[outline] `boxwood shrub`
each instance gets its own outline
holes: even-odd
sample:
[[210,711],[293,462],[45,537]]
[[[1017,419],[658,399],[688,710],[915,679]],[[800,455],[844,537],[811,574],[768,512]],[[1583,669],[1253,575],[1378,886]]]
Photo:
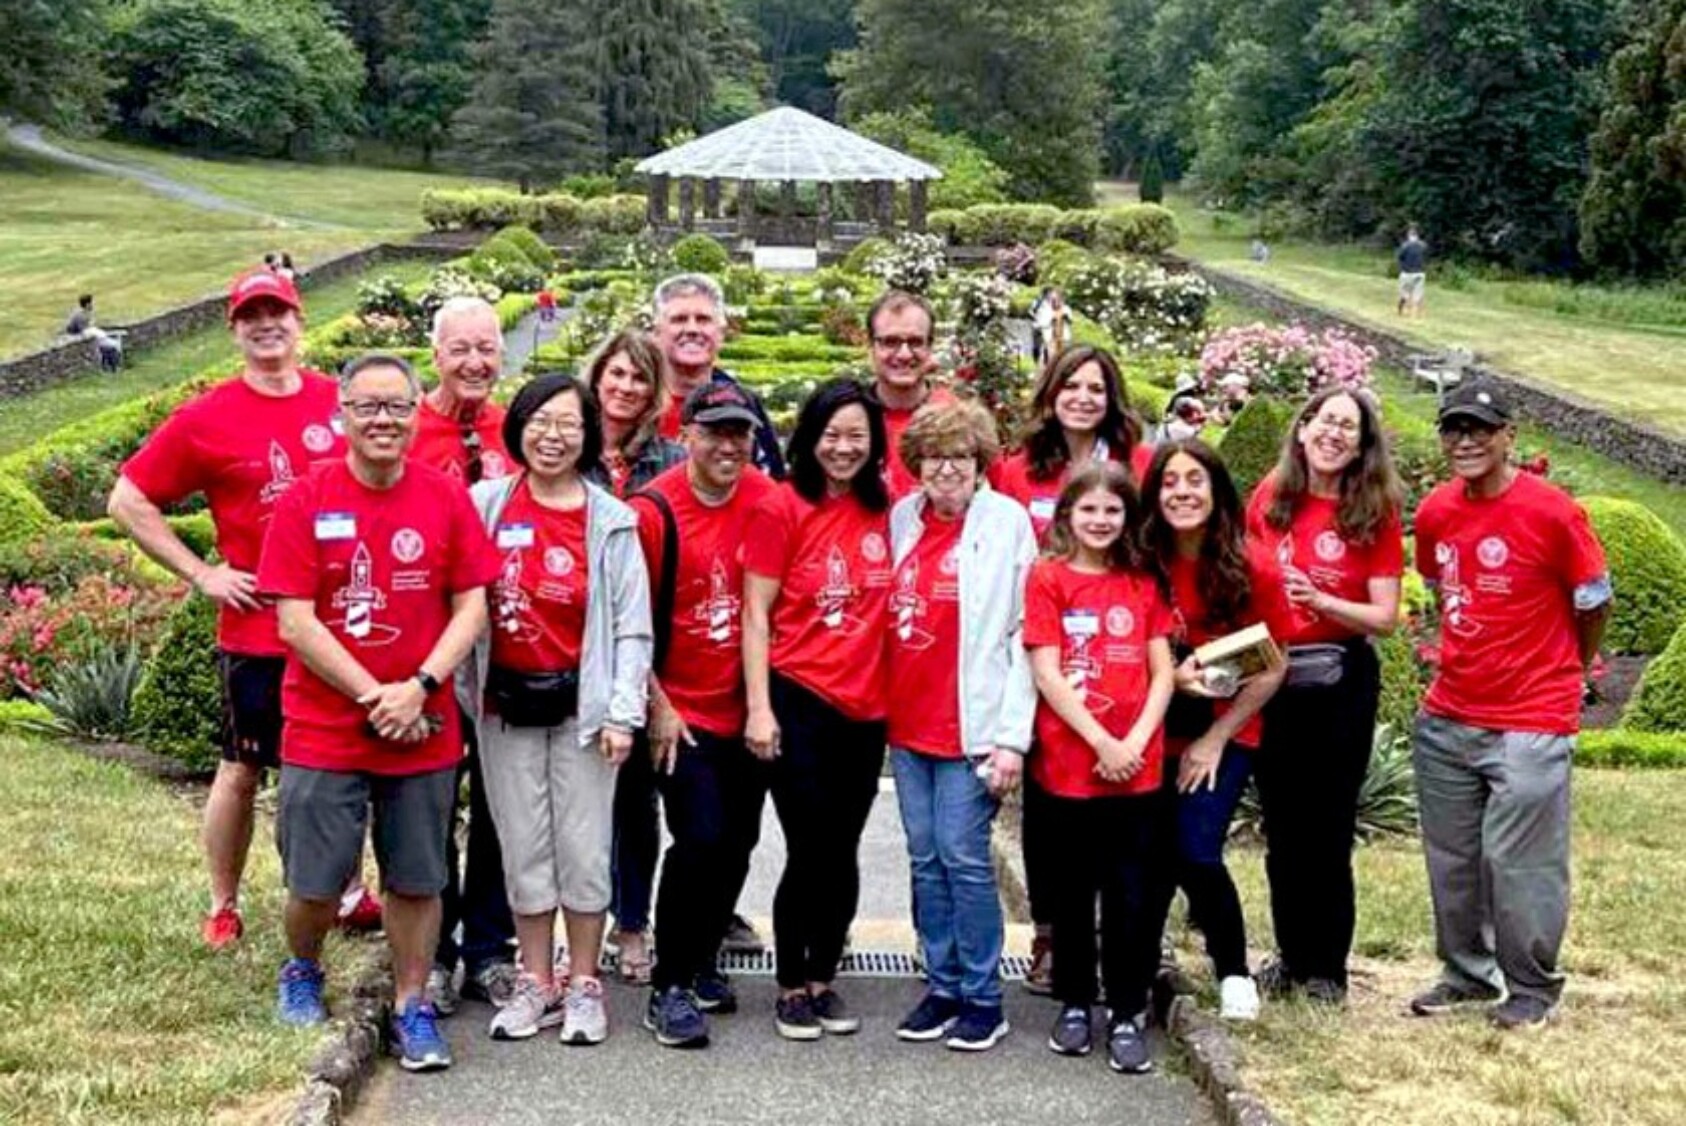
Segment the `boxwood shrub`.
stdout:
[[1662,519],[1636,502],[1606,497],[1588,497],[1581,500],[1604,547],[1616,595],[1605,635],[1604,646],[1614,652],[1630,654],[1653,654],[1661,652],[1686,618],[1686,547]]
[[1639,731],[1686,733],[1686,626],[1676,631],[1664,651],[1647,665],[1624,712],[1621,726]]
[[719,241],[708,235],[700,232],[687,235],[676,241],[669,250],[675,267],[683,271],[709,274],[717,277],[725,273],[731,264],[729,253]]
[[1618,727],[1607,729],[1583,730],[1577,738],[1574,760],[1580,766],[1675,769],[1686,768],[1686,734],[1675,732],[1647,732]]
[[1244,500],[1275,464],[1296,414],[1295,404],[1270,396],[1255,396],[1235,417],[1221,441],[1221,452],[1237,488]]
[[187,597],[172,615],[159,644],[151,656],[132,705],[132,717],[139,741],[154,751],[198,769],[213,768],[219,756],[218,742],[222,710],[219,672],[216,655],[217,606],[208,599],[195,595]]
[[1109,252],[1145,255],[1156,255],[1164,252],[1176,244],[1179,234],[1174,214],[1162,205],[1140,203],[1107,208],[1099,214],[1093,243],[1098,249]]
[[55,523],[53,515],[24,482],[13,476],[0,473],[0,545],[21,544],[37,539]]

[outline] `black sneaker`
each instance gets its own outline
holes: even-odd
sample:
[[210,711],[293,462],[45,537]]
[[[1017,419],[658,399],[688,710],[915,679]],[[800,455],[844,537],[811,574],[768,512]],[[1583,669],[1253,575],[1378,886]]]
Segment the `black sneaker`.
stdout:
[[1339,1007],[1345,1004],[1347,996],[1347,986],[1329,978],[1306,978],[1299,986],[1301,993],[1308,1002],[1335,1007]]
[[1284,999],[1296,990],[1298,984],[1290,973],[1287,966],[1279,957],[1265,963],[1254,977],[1257,988],[1262,996],[1271,999]]
[[1494,1007],[1489,1017],[1494,1026],[1502,1030],[1511,1030],[1542,1026],[1555,1015],[1555,1005],[1541,998],[1522,994],[1512,994],[1501,1003]]
[[644,1018],[644,1025],[654,1033],[657,1043],[663,1046],[678,1048],[706,1048],[709,1039],[706,1019],[689,992],[677,986],[670,986],[663,990],[652,991]]
[[726,974],[714,967],[698,975],[694,990],[697,1007],[704,1012],[724,1015],[736,1012],[738,1005],[736,994]]
[[823,1030],[811,1000],[806,992],[782,996],[776,1001],[775,1020],[778,1033],[786,1039],[800,1041],[814,1041],[821,1038]]
[[898,1026],[896,1034],[899,1039],[918,1042],[939,1040],[958,1019],[961,1011],[961,1003],[956,999],[927,993],[921,1001]]
[[959,1016],[950,1029],[944,1045],[952,1050],[978,1052],[986,1051],[998,1044],[1011,1030],[1000,1005],[983,1006],[965,1003]]
[[1153,1066],[1147,1043],[1136,1020],[1128,1018],[1115,1018],[1108,1025],[1108,1062],[1112,1070],[1122,1073],[1138,1074],[1150,1072]]
[[1067,1005],[1062,1009],[1052,1028],[1048,1041],[1049,1049],[1058,1054],[1073,1056],[1084,1056],[1090,1053],[1092,1046],[1091,1012],[1088,1006]]
[[860,1027],[860,1019],[852,1014],[841,996],[832,989],[828,988],[810,998],[814,1014],[825,1033],[835,1035],[846,1035],[856,1033]]
[[1492,1002],[1499,999],[1501,993],[1492,987],[1457,984],[1441,981],[1410,1000],[1409,1005],[1410,1013],[1417,1016],[1435,1016],[1445,1014],[1463,1006]]
[[729,923],[721,944],[721,949],[726,952],[753,955],[762,953],[765,949],[765,942],[751,924],[742,915],[734,914]]

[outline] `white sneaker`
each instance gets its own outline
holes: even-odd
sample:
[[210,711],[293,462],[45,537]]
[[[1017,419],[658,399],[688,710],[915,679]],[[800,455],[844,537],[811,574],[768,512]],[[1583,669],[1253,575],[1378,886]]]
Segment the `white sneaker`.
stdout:
[[508,1003],[497,1011],[490,1022],[489,1035],[493,1040],[521,1040],[533,1037],[543,1029],[553,1027],[564,1021],[562,993],[554,985],[547,990],[533,975],[523,974],[517,980],[513,994]]
[[1260,996],[1256,985],[1252,978],[1244,976],[1229,976],[1221,980],[1220,987],[1220,1007],[1219,1014],[1222,1019],[1234,1021],[1252,1021],[1258,1018],[1261,1006]]
[[564,1044],[593,1045],[601,1043],[606,1039],[608,1031],[608,1019],[601,982],[596,978],[580,978],[572,982],[568,989],[564,1005],[565,1017],[560,1038]]

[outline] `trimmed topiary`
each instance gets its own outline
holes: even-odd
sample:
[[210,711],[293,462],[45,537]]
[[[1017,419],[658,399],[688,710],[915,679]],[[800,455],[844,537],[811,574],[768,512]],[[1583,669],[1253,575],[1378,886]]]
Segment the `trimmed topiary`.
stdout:
[[1274,397],[1261,395],[1253,398],[1235,417],[1221,441],[1220,452],[1244,501],[1277,462],[1285,439],[1297,414],[1296,405]]
[[1663,652],[1648,664],[1624,712],[1620,726],[1638,731],[1686,733],[1686,626],[1677,631]]
[[1150,203],[1138,203],[1107,208],[1101,214],[1096,232],[1096,246],[1103,251],[1145,255],[1158,255],[1176,244],[1180,233],[1173,213],[1161,205]]
[[848,252],[841,264],[844,270],[852,274],[863,275],[870,273],[870,266],[881,256],[893,249],[891,242],[881,238],[871,237],[864,239]]
[[0,474],[0,544],[23,543],[39,537],[55,523],[53,515],[23,482],[9,475]]
[[730,265],[730,256],[725,247],[709,235],[702,233],[693,233],[676,241],[669,250],[676,269],[688,272],[700,273],[716,276],[723,274]]
[[1686,619],[1686,544],[1656,515],[1638,503],[1606,497],[1587,497],[1581,499],[1607,555],[1615,597],[1603,644],[1610,651],[1627,654],[1654,654],[1663,650]]
[[208,599],[194,595],[187,598],[172,614],[161,641],[149,661],[132,705],[131,720],[138,739],[150,749],[196,769],[212,769],[219,758],[218,743],[222,710],[220,678],[216,654],[217,607]]
[[519,225],[512,225],[501,229],[493,239],[516,247],[536,269],[548,272],[556,266],[556,255],[546,243],[530,228]]

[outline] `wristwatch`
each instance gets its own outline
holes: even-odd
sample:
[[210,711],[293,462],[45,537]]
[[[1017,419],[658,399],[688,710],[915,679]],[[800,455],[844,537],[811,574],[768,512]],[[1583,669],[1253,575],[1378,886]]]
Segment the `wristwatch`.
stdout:
[[423,688],[425,693],[431,695],[440,688],[440,681],[424,669],[420,669],[413,677]]

